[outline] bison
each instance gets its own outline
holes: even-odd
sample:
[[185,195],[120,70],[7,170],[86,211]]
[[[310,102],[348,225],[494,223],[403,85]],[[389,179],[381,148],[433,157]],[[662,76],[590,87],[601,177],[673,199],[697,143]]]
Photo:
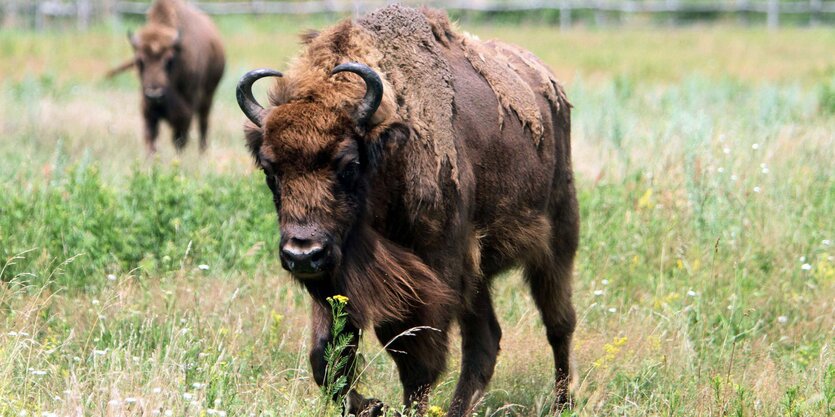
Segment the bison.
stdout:
[[[372,328],[397,365],[405,404],[424,414],[430,389],[446,367],[450,324],[458,322],[462,340],[462,366],[447,416],[470,414],[492,377],[500,347],[501,330],[491,299],[491,282],[501,273],[519,264],[542,318],[555,361],[555,408],[569,404],[569,350],[576,319],[571,300],[572,268],[578,242],[579,220],[570,153],[570,103],[550,70],[528,51],[499,42],[484,42],[456,31],[443,12],[389,5],[355,21],[347,20],[323,31],[303,35],[304,48],[284,74],[268,69],[253,70],[240,78],[236,99],[249,121],[245,127],[246,142],[271,191],[279,221],[278,251],[281,264],[312,296],[313,339],[310,360],[315,381],[322,386],[326,373],[324,353],[331,340],[331,311],[326,298],[339,294],[347,297],[348,328],[355,346],[361,329]],[[379,416],[387,407],[346,387],[345,393],[347,412]],[[276,77],[270,96],[271,107],[265,109],[252,96],[252,85],[258,78]],[[355,373],[350,366],[343,373],[351,380]],[[425,329],[396,337],[413,328]]]
[[208,123],[214,94],[223,74],[225,65],[224,51],[218,31],[208,16],[193,6],[181,0],[158,0],[147,10],[147,23],[134,34],[128,33],[128,38],[134,51],[134,58],[110,72],[109,77],[135,66],[138,70],[142,91],[141,109],[144,120],[144,139],[149,153],[155,153],[160,120],[167,120],[172,129],[174,145],[180,152],[186,144],[193,115],[198,114],[201,152],[206,150]]

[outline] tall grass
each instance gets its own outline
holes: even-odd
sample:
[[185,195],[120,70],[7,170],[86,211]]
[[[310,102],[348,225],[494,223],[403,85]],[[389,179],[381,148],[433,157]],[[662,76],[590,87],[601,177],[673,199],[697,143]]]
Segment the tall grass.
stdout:
[[[832,168],[835,120],[827,105],[831,75],[807,71],[794,81],[769,82],[743,75],[711,77],[711,63],[698,64],[689,75],[669,77],[662,72],[645,73],[647,55],[659,64],[688,54],[656,56],[645,50],[617,56],[630,70],[618,75],[585,68],[566,86],[574,107],[574,156],[582,215],[582,240],[577,260],[574,298],[580,317],[574,345],[576,415],[765,415],[816,416],[835,413],[835,364],[832,353],[835,330],[835,183]],[[85,81],[86,72],[72,69],[69,74],[50,75],[50,70],[4,82],[0,102],[0,269],[0,415],[153,415],[312,416],[336,412],[312,381],[306,358],[308,343],[307,296],[284,275],[275,261],[276,219],[268,193],[240,141],[240,117],[229,94],[219,96],[210,153],[199,157],[193,148],[176,157],[163,137],[158,160],[142,159],[135,112],[113,103],[136,103],[127,82]],[[547,416],[552,361],[539,317],[518,272],[497,279],[493,296],[505,332],[496,374],[477,415]],[[401,395],[395,368],[368,336],[360,347],[364,360],[360,391],[397,405]],[[453,362],[432,397],[433,412],[446,409],[457,375],[457,346]],[[654,44],[701,41],[697,31],[625,34],[629,38],[647,38]],[[495,33],[533,44],[546,33],[537,26],[509,34],[504,26],[467,28],[483,35]],[[620,36],[579,31],[565,37],[615,45]],[[768,37],[731,31],[727,44],[751,39],[760,54]],[[232,48],[242,54],[231,67],[263,58],[256,49]],[[820,46],[800,43],[798,55],[811,54]],[[291,36],[278,29],[258,41]],[[55,43],[54,35],[42,35],[32,42]],[[807,36],[801,31],[786,33],[786,40]],[[763,72],[787,70],[778,61]],[[561,63],[546,53],[549,63],[558,68]]]

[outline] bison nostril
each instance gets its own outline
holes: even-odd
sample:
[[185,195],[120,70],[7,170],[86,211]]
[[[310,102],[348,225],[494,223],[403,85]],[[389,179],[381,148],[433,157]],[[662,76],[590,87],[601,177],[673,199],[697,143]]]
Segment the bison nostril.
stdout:
[[281,257],[282,263],[286,269],[292,272],[303,273],[310,273],[319,272],[324,265],[324,261],[327,255],[327,251],[323,245],[307,241],[292,239],[281,247]]

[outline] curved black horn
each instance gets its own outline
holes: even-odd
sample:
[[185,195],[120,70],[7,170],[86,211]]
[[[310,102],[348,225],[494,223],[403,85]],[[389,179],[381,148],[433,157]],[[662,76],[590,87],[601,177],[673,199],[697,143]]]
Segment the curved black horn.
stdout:
[[359,125],[366,125],[381,103],[383,94],[383,84],[381,79],[377,73],[367,65],[354,62],[350,62],[339,65],[332,70],[331,75],[343,72],[349,72],[357,74],[362,78],[366,85],[366,92],[360,104],[357,109],[356,120]]
[[262,121],[264,116],[265,110],[255,99],[252,92],[252,87],[255,82],[262,78],[271,76],[280,77],[284,76],[280,72],[269,69],[256,69],[245,74],[239,81],[236,91],[236,96],[239,106],[248,119],[255,123],[258,127],[262,127]]

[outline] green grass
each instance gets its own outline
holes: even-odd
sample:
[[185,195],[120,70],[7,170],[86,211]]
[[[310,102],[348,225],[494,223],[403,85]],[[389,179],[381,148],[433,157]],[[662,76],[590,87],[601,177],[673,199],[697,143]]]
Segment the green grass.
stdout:
[[[835,44],[830,31],[784,30],[776,33],[721,27],[658,32],[645,30],[556,32],[552,27],[465,24],[463,28],[484,37],[500,37],[532,48],[565,80],[574,108],[573,150],[582,212],[582,238],[576,266],[575,302],[580,319],[574,345],[576,415],[684,416],[723,415],[821,416],[835,414],[835,309],[835,184],[832,167],[835,121],[831,107],[835,58],[820,52]],[[306,361],[309,333],[307,294],[290,282],[275,260],[276,220],[270,197],[242,144],[241,119],[232,95],[236,75],[253,66],[281,67],[295,48],[295,31],[328,23],[325,16],[313,21],[224,19],[230,65],[214,112],[210,153],[199,157],[194,142],[181,157],[174,154],[167,136],[161,137],[161,156],[149,161],[142,155],[135,77],[104,81],[99,76],[128,52],[121,26],[97,28],[89,33],[4,33],[0,41],[0,310],[0,415],[78,415],[205,415],[312,416],[335,413],[313,382]],[[493,290],[504,335],[497,371],[477,415],[546,416],[552,374],[550,352],[534,306],[517,272],[498,279]],[[398,405],[400,390],[395,368],[370,337],[360,347],[367,368],[360,386],[363,392]],[[431,402],[445,410],[456,381],[459,352],[455,338],[452,361]]]

